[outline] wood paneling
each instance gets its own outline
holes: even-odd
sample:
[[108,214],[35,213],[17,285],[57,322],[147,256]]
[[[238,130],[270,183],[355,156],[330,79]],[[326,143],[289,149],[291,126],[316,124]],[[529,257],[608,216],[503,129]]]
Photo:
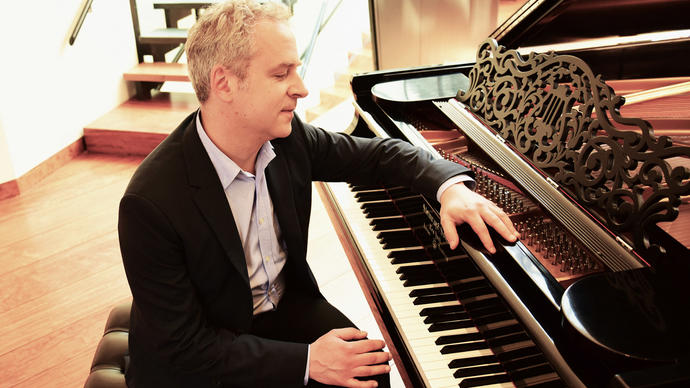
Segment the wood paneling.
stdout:
[[22,192],[33,186],[47,176],[84,151],[84,145],[83,138],[80,138],[57,153],[45,161],[41,163],[19,178],[11,181],[0,184],[0,200],[16,196]]

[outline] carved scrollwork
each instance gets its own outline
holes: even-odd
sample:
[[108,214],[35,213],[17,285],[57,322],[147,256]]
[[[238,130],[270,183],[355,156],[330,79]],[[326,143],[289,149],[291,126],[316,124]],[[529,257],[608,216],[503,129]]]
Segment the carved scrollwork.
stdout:
[[675,157],[690,157],[690,147],[674,146],[667,136],[656,137],[650,124],[643,119],[621,117],[619,110],[626,100],[618,95],[578,57],[552,53],[530,54],[524,60],[516,50],[507,50],[490,38],[479,47],[476,63],[470,73],[470,87],[466,92],[460,91],[456,97],[535,165],[549,176],[616,233],[630,236],[637,251],[659,255],[665,250],[649,238],[650,228],[660,222],[671,221],[677,217],[682,196],[690,192],[690,170],[681,166],[672,167],[668,159]]

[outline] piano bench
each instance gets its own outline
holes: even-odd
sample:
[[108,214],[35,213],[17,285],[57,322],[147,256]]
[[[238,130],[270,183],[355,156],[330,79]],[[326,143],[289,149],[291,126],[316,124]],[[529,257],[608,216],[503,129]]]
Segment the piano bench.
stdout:
[[110,313],[105,326],[104,334],[99,343],[95,352],[92,363],[90,373],[86,380],[84,388],[126,388],[125,376],[125,372],[128,362],[128,338],[130,318],[131,301],[114,307]]

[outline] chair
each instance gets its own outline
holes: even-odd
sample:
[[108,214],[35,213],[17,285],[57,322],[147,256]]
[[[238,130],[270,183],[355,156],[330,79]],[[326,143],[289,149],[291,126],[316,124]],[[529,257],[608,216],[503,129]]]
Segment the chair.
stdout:
[[110,313],[106,323],[103,337],[100,340],[93,359],[90,373],[84,385],[85,388],[126,388],[125,377],[125,372],[128,362],[128,338],[130,323],[130,318],[131,300],[113,308]]

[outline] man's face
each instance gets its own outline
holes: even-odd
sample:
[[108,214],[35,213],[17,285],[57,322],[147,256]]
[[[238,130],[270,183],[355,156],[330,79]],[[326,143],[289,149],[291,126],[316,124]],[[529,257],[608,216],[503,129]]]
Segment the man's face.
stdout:
[[308,92],[296,70],[300,62],[296,47],[296,41],[287,23],[267,20],[258,22],[255,28],[254,37],[255,41],[254,54],[250,59],[245,80],[239,82],[239,87],[232,104],[241,123],[237,123],[248,129],[263,141],[288,136],[291,131],[291,122],[298,99],[306,96]]

